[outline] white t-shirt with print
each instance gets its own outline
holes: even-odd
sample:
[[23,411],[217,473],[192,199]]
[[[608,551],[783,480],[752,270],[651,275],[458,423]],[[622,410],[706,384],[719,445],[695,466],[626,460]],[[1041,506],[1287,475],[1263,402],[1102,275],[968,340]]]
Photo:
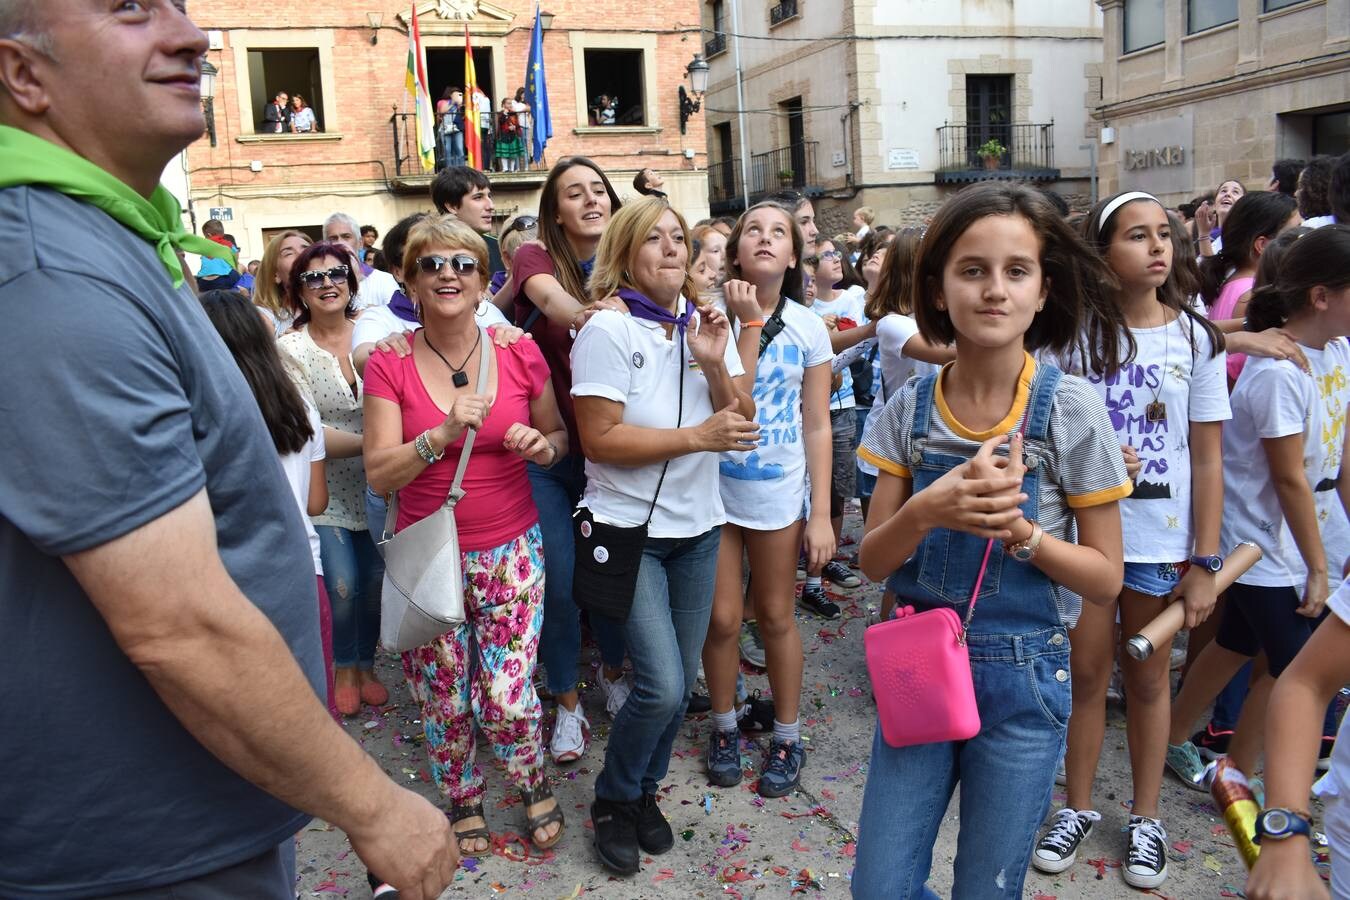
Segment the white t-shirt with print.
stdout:
[[[1285,522],[1261,440],[1304,434],[1304,473],[1313,492],[1317,518],[1325,542],[1341,543],[1347,528],[1335,483],[1341,466],[1347,407],[1350,397],[1350,344],[1338,338],[1320,350],[1303,346],[1313,373],[1311,378],[1290,361],[1250,357],[1236,383],[1231,398],[1233,418],[1223,431],[1225,502],[1221,542],[1226,553],[1241,540],[1252,541],[1262,548],[1264,557],[1237,581],[1256,586],[1303,588],[1306,581],[1306,566]],[[1327,546],[1328,571],[1337,571],[1344,561],[1345,549]]]
[[[874,383],[874,402],[865,420],[862,439],[874,425],[889,398],[900,391],[911,377],[926,375],[937,370],[938,366],[905,355],[903,349],[910,339],[918,335],[918,326],[913,316],[891,313],[878,320],[876,329],[880,375]],[[877,467],[860,456],[857,461],[859,470],[874,476],[878,474]]]
[[[1142,465],[1131,495],[1120,504],[1124,542],[1124,560],[1128,563],[1163,563],[1187,561],[1194,550],[1189,423],[1223,422],[1231,418],[1226,376],[1226,353],[1210,356],[1213,345],[1208,333],[1183,314],[1164,326],[1130,329],[1136,343],[1136,356],[1112,376],[1072,371],[1086,380],[1103,399],[1120,443],[1134,446]],[[1166,420],[1151,422],[1146,411],[1154,401],[1165,404]],[[1081,356],[1072,353],[1070,361],[1074,369],[1081,368]]]
[[[849,318],[860,326],[868,323],[864,312],[865,302],[865,289],[859,286],[853,286],[842,291],[835,299],[828,301],[817,299],[810,308],[817,316],[835,315],[841,318]],[[842,386],[832,395],[830,405],[831,411],[856,407],[851,371],[845,368],[842,372]]]
[[323,427],[318,413],[308,401],[303,400],[313,435],[299,451],[281,456],[280,460],[282,468],[300,511],[308,537],[316,575],[322,575],[319,538],[307,510],[308,505],[312,463],[324,460],[326,455]]
[[[387,306],[366,308],[357,319],[353,331],[352,345],[354,349],[366,343],[378,342],[389,335],[399,332],[408,333],[418,330],[421,326],[420,322],[407,320],[398,316]],[[476,310],[477,323],[481,326],[489,328],[495,325],[510,325],[500,310],[492,303],[486,300],[480,302]]]
[[[589,320],[577,335],[571,351],[572,397],[600,397],[623,404],[622,422],[639,427],[665,429],[677,427],[681,377],[683,381],[683,402],[678,424],[688,427],[702,423],[715,412],[705,377],[685,346],[682,350],[676,331],[667,338],[661,325],[612,310],[602,310]],[[698,536],[727,521],[721,499],[715,489],[718,458],[716,453],[700,452],[674,457],[669,462],[649,528],[651,538],[686,538]],[[623,527],[639,526],[646,520],[661,477],[662,462],[635,467],[586,461],[587,487],[580,505],[589,508],[597,521]],[[734,341],[727,340],[725,365],[732,378],[745,373]]]
[[804,369],[830,364],[833,358],[829,337],[822,321],[803,306],[789,300],[783,304],[783,329],[776,335],[759,359],[753,393],[760,432],[760,445],[753,451],[721,454],[720,467],[720,490],[728,521],[746,528],[768,531],[784,528],[803,516],[808,485],[802,404]]

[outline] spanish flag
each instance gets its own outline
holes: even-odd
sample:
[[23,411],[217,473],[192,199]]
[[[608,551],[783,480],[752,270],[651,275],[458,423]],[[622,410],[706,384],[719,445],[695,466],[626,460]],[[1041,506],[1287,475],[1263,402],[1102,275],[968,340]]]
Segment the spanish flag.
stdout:
[[483,171],[486,167],[482,149],[480,117],[477,98],[480,93],[476,81],[476,73],[467,23],[465,29],[465,79],[464,102],[464,136],[466,155],[466,165]]

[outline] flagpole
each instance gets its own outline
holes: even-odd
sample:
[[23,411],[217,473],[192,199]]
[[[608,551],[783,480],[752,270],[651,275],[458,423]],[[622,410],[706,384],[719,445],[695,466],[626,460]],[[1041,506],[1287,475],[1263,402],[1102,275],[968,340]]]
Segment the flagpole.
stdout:
[[749,192],[748,169],[749,146],[746,125],[743,74],[740,47],[739,0],[731,0],[733,46],[738,108],[738,128],[741,146],[740,165],[742,180],[742,193],[745,211],[749,209]]

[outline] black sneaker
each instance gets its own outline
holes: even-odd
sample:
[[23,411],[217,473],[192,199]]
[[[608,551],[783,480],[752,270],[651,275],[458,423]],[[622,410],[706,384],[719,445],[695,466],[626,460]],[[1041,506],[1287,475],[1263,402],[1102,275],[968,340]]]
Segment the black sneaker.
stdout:
[[688,703],[686,710],[685,715],[696,715],[705,714],[709,712],[711,708],[710,697],[706,694],[693,692]]
[[626,876],[636,874],[640,867],[640,849],[637,826],[639,811],[639,802],[620,802],[610,801],[597,797],[590,808],[594,834],[595,849],[603,865],[615,873]]
[[663,854],[671,849],[674,843],[674,834],[668,822],[659,809],[656,796],[651,793],[645,793],[638,803],[638,811],[636,823],[638,843],[643,852],[655,855]]
[[740,759],[739,744],[740,735],[738,730],[720,731],[715,729],[710,733],[708,748],[705,759],[708,781],[715,786],[728,787],[738,784],[743,776]]
[[1122,869],[1123,878],[1130,886],[1141,889],[1156,889],[1165,882],[1167,874],[1167,836],[1159,820],[1138,816],[1131,816],[1128,825],[1130,844]]
[[1326,772],[1331,768],[1336,736],[1322,736],[1319,753],[1316,767],[1319,772]]
[[837,619],[841,614],[840,607],[828,598],[822,586],[818,585],[804,585],[798,600],[798,605],[820,617],[827,619]]
[[1216,730],[1212,722],[1203,729],[1192,736],[1191,741],[1196,747],[1201,757],[1210,762],[1227,755],[1230,742],[1233,735],[1233,730]]
[[1036,846],[1031,861],[1035,868],[1043,873],[1056,874],[1064,871],[1075,865],[1077,848],[1090,835],[1094,823],[1101,820],[1100,814],[1091,810],[1080,811],[1065,808],[1058,811],[1052,825]]
[[860,578],[849,570],[844,564],[835,559],[825,564],[822,570],[822,577],[838,587],[849,589],[858,587],[862,583]]
[[773,702],[762,698],[761,693],[757,690],[747,698],[742,711],[738,715],[738,725],[741,730],[747,732],[763,732],[772,730],[775,716],[775,708]]
[[790,743],[772,740],[761,771],[758,786],[758,793],[764,798],[777,798],[786,796],[794,792],[799,785],[801,772],[804,765],[804,750],[800,740]]

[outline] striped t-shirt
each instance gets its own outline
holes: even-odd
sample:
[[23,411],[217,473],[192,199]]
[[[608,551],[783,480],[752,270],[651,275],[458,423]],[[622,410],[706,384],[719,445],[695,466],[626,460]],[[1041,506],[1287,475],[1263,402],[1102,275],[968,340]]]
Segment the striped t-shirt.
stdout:
[[[1072,509],[1090,507],[1124,499],[1133,489],[1125,468],[1122,452],[1102,398],[1084,380],[1065,374],[1056,389],[1045,442],[1027,439],[1024,452],[1026,462],[1034,455],[1041,470],[1038,523],[1048,535],[1075,543],[1078,535]],[[1027,354],[1010,413],[989,430],[974,432],[955,419],[943,396],[944,366],[934,393],[934,414],[930,416],[926,448],[930,452],[972,458],[986,439],[1018,431],[1025,411],[1037,362]],[[892,396],[861,444],[858,455],[888,474],[911,479],[912,433],[918,380],[916,376]],[[1063,621],[1071,628],[1077,622],[1082,598],[1055,584],[1056,600]]]

